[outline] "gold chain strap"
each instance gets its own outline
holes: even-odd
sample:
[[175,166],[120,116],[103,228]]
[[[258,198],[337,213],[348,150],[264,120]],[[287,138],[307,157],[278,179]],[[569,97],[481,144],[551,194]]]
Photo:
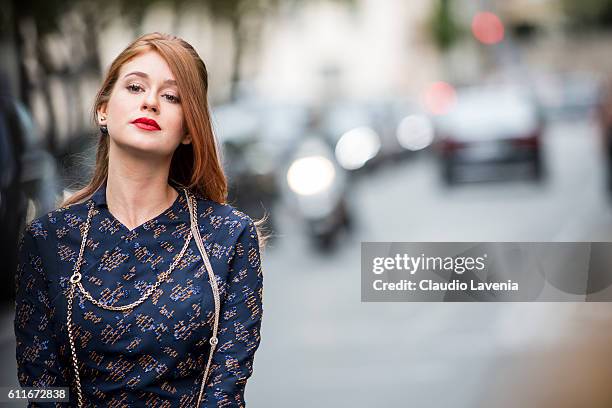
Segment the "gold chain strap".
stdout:
[[217,337],[220,314],[220,299],[218,285],[211,265],[203,244],[199,231],[197,219],[197,202],[191,195],[188,200],[188,204],[191,218],[191,229],[204,262],[209,276],[209,281],[212,290],[215,310],[213,325],[212,335],[209,340],[210,350],[200,389],[198,400],[196,407],[200,406],[204,393],[204,389],[208,376],[211,364],[213,354],[218,343],[218,339]]
[[190,212],[191,230],[186,239],[183,247],[170,266],[167,271],[159,274],[155,284],[148,288],[138,300],[129,304],[120,306],[109,306],[93,298],[89,292],[82,286],[80,270],[83,260],[83,255],[94,209],[93,203],[89,204],[88,216],[85,225],[79,255],[70,280],[71,285],[68,290],[67,317],[67,328],[75,380],[78,407],[83,407],[83,400],[72,328],[72,318],[75,287],[79,289],[83,296],[93,304],[104,309],[114,311],[123,311],[132,309],[138,306],[148,299],[157,289],[161,283],[167,279],[185,253],[193,236],[200,252],[209,276],[214,301],[215,311],[212,334],[209,343],[211,347],[202,380],[196,407],[200,407],[204,392],[204,389],[210,368],[213,354],[218,342],[217,336],[220,313],[220,299],[218,285],[200,235],[197,220],[197,201],[185,188],[184,191]]

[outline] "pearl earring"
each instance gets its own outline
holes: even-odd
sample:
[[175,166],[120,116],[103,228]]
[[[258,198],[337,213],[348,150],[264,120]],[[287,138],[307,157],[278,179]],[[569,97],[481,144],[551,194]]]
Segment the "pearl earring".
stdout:
[[[107,125],[101,125],[99,126],[101,134],[104,135],[108,135],[108,130]],[[100,119],[103,121],[106,119],[104,117]]]

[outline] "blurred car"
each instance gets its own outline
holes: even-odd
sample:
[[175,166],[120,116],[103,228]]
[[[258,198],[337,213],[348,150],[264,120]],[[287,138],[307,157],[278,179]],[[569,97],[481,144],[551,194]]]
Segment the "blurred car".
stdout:
[[222,150],[223,165],[228,179],[228,198],[231,203],[254,219],[267,218],[266,227],[271,230],[275,229],[273,215],[271,209],[279,194],[277,176],[277,159],[273,150],[260,133],[259,124],[259,119],[253,110],[242,104],[230,104],[220,106],[214,110],[214,120]]
[[25,107],[11,95],[6,79],[0,75],[0,231],[0,245],[3,251],[2,274],[5,279],[5,283],[0,290],[0,298],[6,302],[14,297],[14,280],[17,261],[17,244],[25,223],[53,209],[59,196],[58,181],[55,160],[44,148],[44,142],[35,128],[31,116]]
[[606,184],[606,188],[609,194],[612,196],[612,78],[610,78],[602,84],[598,106],[598,118],[600,127],[603,153],[605,162]]
[[479,181],[521,177],[533,177],[539,180],[543,175],[541,141],[544,125],[538,106],[528,93],[519,88],[489,86],[468,88],[458,91],[455,105],[447,114],[439,116],[436,122],[436,145],[439,155],[443,179],[448,184],[463,181]]
[[374,99],[366,101],[340,101],[324,107],[325,112],[322,125],[322,130],[330,140],[335,147],[334,153],[339,164],[348,171],[354,171],[369,168],[405,157],[415,151],[425,148],[433,141],[433,129],[428,117],[421,113],[415,105],[406,100],[398,98]]
[[21,163],[20,159],[23,149],[23,135],[15,105],[13,100],[10,96],[3,94],[0,98],[0,227],[2,231],[0,235],[0,243],[4,256],[2,270],[2,276],[6,281],[1,294],[3,302],[9,300],[12,296],[11,290],[14,286],[14,276],[17,264],[17,247],[19,236],[25,217],[26,211],[25,198],[22,193],[20,180],[21,176]]
[[588,117],[592,115],[597,107],[601,79],[593,73],[579,72],[571,72],[552,74],[536,75],[531,79],[531,83],[536,94],[539,102],[545,110],[547,115],[554,119],[571,119],[577,117]]
[[[230,183],[230,197],[238,207],[257,217],[263,215],[262,208],[268,210],[280,198],[305,228],[308,236],[317,248],[327,250],[332,248],[339,233],[350,224],[350,212],[346,204],[348,186],[346,176],[347,171],[338,164],[330,141],[321,130],[322,110],[299,103],[246,98],[237,102],[217,107],[213,113],[219,139],[223,146],[224,163]],[[273,213],[267,212],[273,222]]]

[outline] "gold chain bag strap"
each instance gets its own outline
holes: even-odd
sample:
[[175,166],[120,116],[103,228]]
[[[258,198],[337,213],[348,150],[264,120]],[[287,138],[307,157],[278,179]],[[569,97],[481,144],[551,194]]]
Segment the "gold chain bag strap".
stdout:
[[205,385],[207,380],[214,352],[218,343],[217,337],[220,312],[220,301],[218,285],[200,235],[197,220],[197,201],[187,189],[183,189],[189,207],[191,228],[185,240],[183,247],[170,266],[167,271],[159,274],[155,283],[136,301],[126,305],[118,306],[109,306],[95,299],[91,295],[82,285],[80,271],[83,260],[83,255],[94,209],[93,203],[89,203],[89,209],[79,253],[70,281],[71,285],[68,290],[67,315],[67,328],[73,367],[78,407],[83,407],[83,399],[74,340],[72,322],[73,305],[75,290],[78,289],[85,298],[98,307],[113,311],[123,311],[130,310],[138,306],[148,299],[157,289],[161,283],[167,279],[187,250],[192,237],[194,237],[207,271],[213,295],[215,311],[212,334],[209,340],[210,349],[200,388],[196,407],[200,406],[203,398]]

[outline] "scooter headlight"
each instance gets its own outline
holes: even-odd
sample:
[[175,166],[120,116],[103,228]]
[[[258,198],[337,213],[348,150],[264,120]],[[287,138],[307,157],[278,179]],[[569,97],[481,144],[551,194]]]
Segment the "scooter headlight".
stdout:
[[333,163],[325,157],[321,156],[311,156],[297,159],[290,166],[287,173],[287,181],[291,190],[300,195],[313,195],[323,192],[331,186],[336,176],[336,172]]
[[335,153],[337,160],[342,167],[348,170],[356,170],[364,166],[366,162],[377,155],[381,147],[380,139],[377,133],[372,129],[368,127],[360,127],[351,130],[343,134],[336,144]]
[[430,120],[426,117],[421,115],[411,115],[402,119],[397,129],[397,137],[398,141],[403,148],[413,151],[424,149],[432,143],[434,135],[433,127]]

